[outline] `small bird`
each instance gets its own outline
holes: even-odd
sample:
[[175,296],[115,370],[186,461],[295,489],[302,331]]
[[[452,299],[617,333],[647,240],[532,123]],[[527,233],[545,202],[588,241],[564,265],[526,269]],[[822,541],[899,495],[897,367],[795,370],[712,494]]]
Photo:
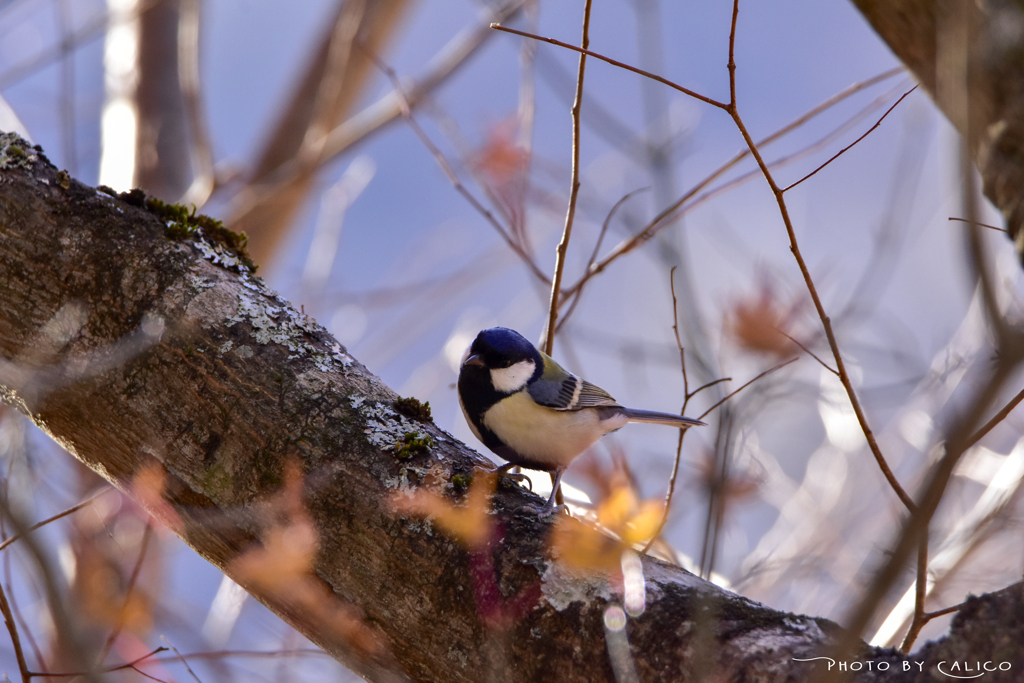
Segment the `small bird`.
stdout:
[[633,422],[661,424],[683,429],[706,424],[697,420],[672,414],[627,408],[619,404],[606,391],[568,372],[517,332],[508,328],[497,327],[481,331],[467,351],[461,363],[458,385],[459,401],[474,436],[508,463],[499,469],[502,473],[515,465],[554,473],[552,493],[540,515],[545,517],[553,512],[556,493],[562,476],[571,462],[603,436]]

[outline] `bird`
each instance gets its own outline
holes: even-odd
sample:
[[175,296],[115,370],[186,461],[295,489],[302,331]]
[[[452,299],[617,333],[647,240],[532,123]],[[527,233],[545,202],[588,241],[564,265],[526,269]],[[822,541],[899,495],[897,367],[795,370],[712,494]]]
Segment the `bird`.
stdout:
[[457,386],[460,405],[472,432],[485,446],[508,463],[498,469],[502,474],[515,465],[554,474],[551,496],[540,512],[540,518],[555,512],[555,499],[562,476],[573,460],[606,434],[616,431],[630,422],[661,424],[683,429],[706,424],[701,421],[673,414],[624,407],[603,389],[567,371],[518,332],[502,326],[480,331],[461,360]]

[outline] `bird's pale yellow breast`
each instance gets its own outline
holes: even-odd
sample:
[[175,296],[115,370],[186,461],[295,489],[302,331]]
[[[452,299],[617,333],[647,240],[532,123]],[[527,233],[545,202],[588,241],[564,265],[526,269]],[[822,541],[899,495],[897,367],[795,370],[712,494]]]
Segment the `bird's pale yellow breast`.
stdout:
[[573,412],[559,411],[538,405],[523,391],[501,400],[483,414],[483,424],[492,431],[506,444],[522,456],[555,467],[564,467],[599,439],[603,435],[620,427],[625,423],[625,419],[601,422],[596,411],[587,409]]

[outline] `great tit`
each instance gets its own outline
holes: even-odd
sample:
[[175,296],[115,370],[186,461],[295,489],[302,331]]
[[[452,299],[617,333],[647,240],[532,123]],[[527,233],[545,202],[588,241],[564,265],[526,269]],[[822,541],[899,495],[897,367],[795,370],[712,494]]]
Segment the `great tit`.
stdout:
[[542,516],[552,513],[561,477],[571,462],[604,435],[619,429],[629,422],[662,424],[683,429],[706,424],[700,421],[672,414],[625,408],[604,390],[568,372],[517,332],[507,328],[497,327],[481,331],[463,357],[458,382],[460,404],[472,432],[484,445],[508,462],[500,471],[518,466],[555,473],[551,497],[541,512]]

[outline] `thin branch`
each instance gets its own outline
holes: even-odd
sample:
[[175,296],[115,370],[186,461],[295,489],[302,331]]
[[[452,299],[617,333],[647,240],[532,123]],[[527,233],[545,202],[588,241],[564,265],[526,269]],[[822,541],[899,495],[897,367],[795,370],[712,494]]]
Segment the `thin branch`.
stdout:
[[52,522],[74,513],[83,508],[93,503],[95,499],[104,494],[114,490],[112,487],[105,487],[89,498],[82,502],[35,524],[27,528],[25,532],[16,534],[3,541],[0,545],[0,551],[2,551],[15,542],[24,537],[25,533],[30,533]]
[[617,67],[639,74],[668,86],[691,97],[726,111],[728,105],[688,89],[660,76],[626,64],[590,50],[557,40],[506,27],[493,22],[490,27],[496,30],[544,42],[580,53],[585,56],[589,56]]
[[[30,527],[11,509],[9,501],[0,496],[0,516],[10,521],[18,536],[23,539],[27,553],[34,562],[36,569],[35,575],[42,583],[49,610],[53,616],[52,623],[56,633],[55,637],[62,639],[67,660],[74,666],[85,668],[87,659],[80,636],[76,630],[72,628],[73,621],[57,578],[45,552],[35,534],[29,533]],[[94,671],[82,675],[90,682],[98,680]],[[42,675],[35,672],[31,672],[33,676]]]
[[825,310],[799,246],[792,220],[783,194],[746,127],[738,111],[735,94],[735,70],[734,53],[735,31],[738,14],[738,0],[734,0],[729,65],[731,100],[727,110],[755,159],[776,199],[790,242],[790,247],[823,327],[837,366],[839,376],[870,449],[878,465],[890,486],[908,510],[914,512],[917,506],[901,485],[889,466],[870,426],[848,373],[829,317]]
[[798,360],[799,359],[795,357],[766,370],[756,376],[724,397],[697,417],[701,420],[717,408],[755,382],[764,377]]
[[803,344],[785,332],[776,329],[776,331],[783,335],[820,364],[825,369],[838,377],[839,373],[834,369],[828,365],[819,357],[811,351]]
[[102,662],[124,627],[125,617],[129,609],[129,604],[143,564],[153,532],[153,526],[152,519],[148,517],[140,544],[139,553],[125,590],[123,602],[115,625],[108,637],[97,661]]
[[[644,243],[688,211],[718,195],[760,174],[759,167],[697,196],[700,192],[732,168],[751,155],[749,148],[745,148],[706,177],[652,219],[645,227],[613,249],[604,259],[590,266],[576,283],[565,292],[566,296],[573,294],[591,278],[603,272],[611,263]],[[828,99],[780,129],[757,142],[758,148],[762,148],[798,128],[819,114],[864,89],[901,72],[903,68],[896,68],[860,83],[855,84]],[[890,95],[886,94],[854,114],[842,124],[819,140],[806,146],[800,150],[770,163],[768,168],[776,168],[802,158],[826,145],[880,105]]]
[[[588,271],[596,259],[613,217],[621,206],[629,199],[636,194],[640,192],[645,191],[650,188],[640,188],[628,193],[618,200],[609,212],[604,221],[599,235],[584,272]],[[572,301],[568,310],[560,319],[555,329],[556,334],[559,332],[574,311],[581,299],[582,291],[582,287],[575,289]]]
[[674,284],[674,273],[677,267],[674,265],[670,271],[670,290],[672,298],[673,322],[673,330],[679,353],[681,366],[681,371],[684,382],[684,401],[681,413],[684,413],[691,395],[689,389],[688,377],[685,354],[685,350],[682,345],[678,322],[678,302]]
[[915,588],[915,603],[912,621],[904,640],[900,647],[902,653],[907,654],[910,650],[925,624],[929,621],[924,607],[927,596],[928,542],[927,527],[922,533],[919,542]]
[[560,300],[560,292],[567,251],[572,231],[580,185],[580,114],[582,103],[587,51],[589,44],[589,34],[592,0],[586,0],[584,13],[581,42],[582,51],[579,58],[575,97],[571,110],[572,124],[572,158],[570,195],[562,237],[556,249],[556,262],[552,281],[544,351],[549,355],[553,352],[553,347]]
[[272,658],[278,658],[284,655],[291,657],[298,655],[309,656],[317,656],[330,657],[324,650],[307,648],[305,649],[296,649],[265,651],[245,650],[225,650],[187,653],[176,656],[169,656],[161,657],[156,660],[163,663],[180,661],[179,657],[185,657],[192,660],[198,659],[203,660],[221,659],[231,657]]
[[171,683],[147,673],[136,667],[132,665],[131,669],[145,678],[154,681],[158,683]]
[[184,656],[182,656],[175,646],[168,641],[166,637],[161,636],[161,638],[175,653],[191,676],[195,679],[197,683],[201,683],[200,679],[190,667]]
[[797,186],[816,174],[838,158],[865,138],[881,125],[885,118],[908,96],[917,89],[918,85],[915,86],[903,94],[879,119],[872,127],[851,143],[840,150],[834,155],[811,172],[795,182],[780,191],[784,193]]
[[967,601],[936,611],[925,613],[929,620],[943,616],[963,609],[966,605]]
[[[661,519],[655,532],[651,537],[640,553],[647,553],[651,547],[659,537],[667,521],[675,489],[681,461],[681,453],[685,434],[687,430],[681,429],[678,434],[676,454],[673,464]],[[670,290],[672,298],[673,328],[681,363],[681,370],[684,381],[684,400],[680,413],[684,415],[691,396],[689,389],[685,355],[685,350],[682,345],[678,323],[678,302],[674,284],[674,274],[676,267],[674,266],[670,271]]]
[[702,391],[718,384],[725,382],[732,381],[732,377],[724,377],[711,381],[699,387],[692,392],[688,394],[689,398],[695,396]]
[[5,588],[10,596],[9,601],[9,606],[15,618],[15,622],[20,626],[20,632],[24,637],[35,656],[35,660],[45,673],[47,664],[42,650],[38,644],[33,634],[27,621],[21,613],[16,597],[13,592],[12,583],[9,570],[9,562],[10,558],[9,555],[4,557],[5,563],[6,581]]
[[[783,195],[783,191],[776,183],[756,144],[750,135],[738,111],[736,96],[736,83],[735,44],[738,15],[738,0],[734,0],[729,41],[729,59],[728,63],[730,99],[728,105],[708,99],[660,77],[588,51],[585,53],[614,65],[650,78],[724,110],[732,117],[743,138],[775,196],[790,239],[790,246],[823,326],[837,365],[839,377],[845,389],[870,449],[887,481],[908,510],[915,511],[917,506],[900,484],[888,464],[871,429],[846,369],[831,323],[814,285],[812,277],[800,251],[794,228]],[[494,28],[540,40],[579,52],[579,48],[558,41],[492,25]]]
[[[141,674],[147,675],[135,668],[141,663],[148,659],[152,658],[159,653],[167,651],[167,647],[160,646],[144,655],[124,664],[100,670],[98,673],[109,673],[131,669]],[[63,672],[49,673],[31,672],[30,676],[34,677],[53,678],[67,678],[84,676],[88,674],[81,672]]]
[[[980,231],[972,228],[968,232],[968,247],[975,276],[985,301],[986,313],[995,333],[994,362],[988,375],[975,384],[976,391],[959,415],[952,420],[944,438],[944,455],[931,467],[918,492],[918,508],[904,522],[895,542],[886,553],[884,561],[871,579],[862,597],[850,612],[846,620],[847,630],[840,649],[850,652],[857,646],[855,640],[872,618],[881,602],[901,575],[905,566],[928,527],[946,491],[958,462],[972,444],[971,437],[978,432],[977,426],[1015,370],[1024,360],[1024,337],[998,317],[998,307],[992,296],[990,270],[980,237]],[[978,196],[973,167],[966,140],[961,140],[960,158],[963,201],[971,223],[975,224]]]
[[495,229],[508,245],[524,262],[533,274],[545,284],[549,283],[547,276],[543,273],[529,255],[487,208],[483,206],[461,181],[453,168],[439,148],[431,140],[412,115],[410,102],[405,99],[404,89],[397,75],[393,69],[367,50],[365,46],[361,46],[372,61],[391,81],[401,104],[401,113],[414,133],[434,157],[436,162],[458,193],[464,197],[476,211],[482,215]]
[[0,614],[2,614],[10,636],[15,653],[23,683],[29,683],[32,674],[27,665],[15,621],[2,586],[0,586]]
[[[1007,229],[999,227],[981,223],[974,223],[978,226],[1006,233],[1010,232]],[[955,221],[967,223],[972,223],[967,219],[955,217],[949,217],[948,220],[951,221]]]
[[[586,52],[580,54],[574,102],[571,109],[572,125],[572,162],[570,195],[562,237],[556,249],[556,261],[554,273],[551,283],[549,310],[544,347],[545,352],[550,355],[553,351],[554,337],[556,329],[557,315],[560,303],[561,285],[567,251],[573,225],[580,182],[579,160],[580,150],[580,113],[582,102],[586,61]],[[592,0],[586,0],[584,10],[581,44],[584,51],[589,45],[589,34]],[[556,487],[555,494],[555,502],[561,506],[564,502],[560,486],[558,486],[558,476],[552,471],[551,476],[552,485]]]
[[969,448],[978,442],[1003,420],[1004,420],[1013,409],[1024,400],[1024,389],[1017,394],[992,418],[983,426],[968,438],[966,449]]

